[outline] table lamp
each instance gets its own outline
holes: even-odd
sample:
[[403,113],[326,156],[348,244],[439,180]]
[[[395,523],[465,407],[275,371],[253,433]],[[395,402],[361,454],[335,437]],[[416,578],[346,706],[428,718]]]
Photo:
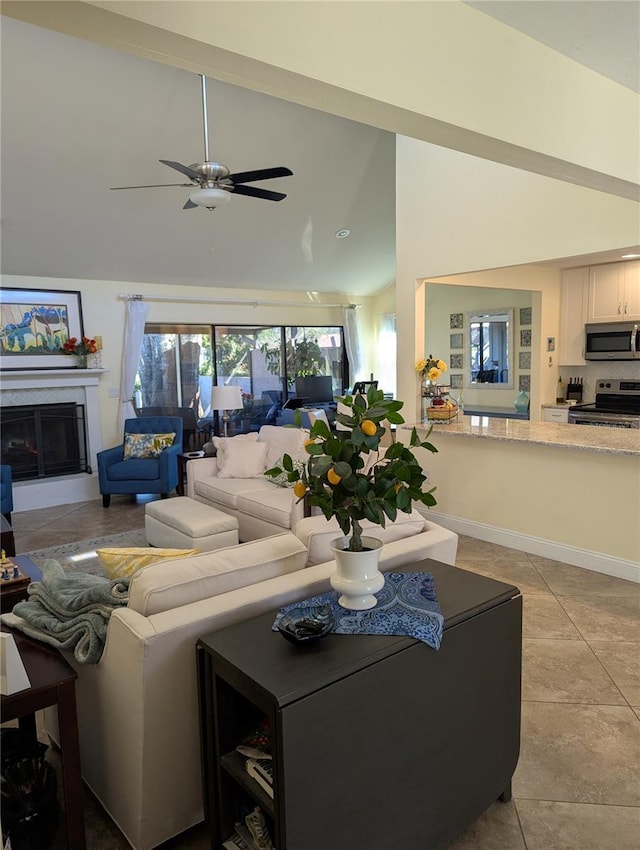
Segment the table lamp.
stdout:
[[223,412],[222,419],[224,426],[224,437],[227,438],[227,432],[229,417],[228,411],[242,408],[243,404],[241,388],[238,386],[213,386],[212,391],[211,407],[214,410]]

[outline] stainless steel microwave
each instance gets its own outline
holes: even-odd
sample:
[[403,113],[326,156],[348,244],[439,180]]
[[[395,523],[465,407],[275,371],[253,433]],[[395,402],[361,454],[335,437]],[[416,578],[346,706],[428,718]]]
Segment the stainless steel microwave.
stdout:
[[594,323],[585,325],[585,359],[600,361],[618,361],[640,359],[640,321],[638,322],[624,322]]

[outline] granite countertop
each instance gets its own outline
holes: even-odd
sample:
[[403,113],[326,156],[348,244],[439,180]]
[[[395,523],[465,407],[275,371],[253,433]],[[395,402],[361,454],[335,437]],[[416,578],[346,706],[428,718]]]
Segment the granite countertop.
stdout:
[[[447,433],[453,436],[463,436],[501,441],[525,443],[585,451],[636,456],[640,457],[640,430],[582,425],[571,425],[548,422],[536,422],[465,415],[449,422],[415,423],[416,428],[423,432],[433,423],[435,433]],[[412,429],[413,425],[408,424],[398,427]]]

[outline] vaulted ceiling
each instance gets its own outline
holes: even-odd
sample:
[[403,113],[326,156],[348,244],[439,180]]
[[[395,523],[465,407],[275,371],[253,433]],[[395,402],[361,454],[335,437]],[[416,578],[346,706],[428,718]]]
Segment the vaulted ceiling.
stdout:
[[[211,157],[236,172],[285,165],[294,176],[258,184],[288,194],[281,203],[235,195],[226,207],[212,212],[201,209],[182,210],[190,189],[176,187],[110,191],[110,187],[183,182],[180,174],[159,163],[162,158],[189,165],[204,159],[200,79],[195,74],[3,16],[2,21],[2,273],[76,279],[139,281],[264,289],[373,294],[395,280],[395,138],[391,133],[215,80],[208,80],[209,141]],[[637,61],[637,2],[526,2],[474,3],[470,4],[633,89],[638,83],[628,56]],[[336,238],[337,231],[350,230],[348,238]],[[602,14],[610,24],[603,38]]]

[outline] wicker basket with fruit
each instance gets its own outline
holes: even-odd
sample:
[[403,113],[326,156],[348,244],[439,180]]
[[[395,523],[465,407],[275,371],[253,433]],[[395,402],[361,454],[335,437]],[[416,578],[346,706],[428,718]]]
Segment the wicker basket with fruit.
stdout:
[[431,404],[427,409],[427,419],[431,421],[449,421],[453,419],[457,416],[458,410],[457,404],[453,400],[441,397],[433,399]]

